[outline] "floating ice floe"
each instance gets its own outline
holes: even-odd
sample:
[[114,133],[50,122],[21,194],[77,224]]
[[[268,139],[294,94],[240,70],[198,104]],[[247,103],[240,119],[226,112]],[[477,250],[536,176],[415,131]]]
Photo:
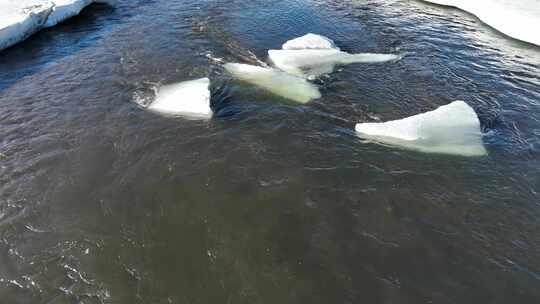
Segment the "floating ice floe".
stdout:
[[316,99],[321,97],[318,87],[305,79],[271,68],[267,68],[245,64],[233,63],[228,63],[223,66],[231,75],[238,79],[261,87],[272,93],[300,103],[305,103],[313,99]]
[[69,18],[79,14],[82,9],[94,2],[108,2],[101,0],[97,1],[91,0],[0,0],[0,50],[7,48],[19,42],[24,40],[36,32],[47,27],[53,26]]
[[335,49],[303,49],[301,50],[269,50],[268,53],[270,59],[276,67],[288,73],[302,77],[314,77],[329,73],[334,70],[336,65],[344,65],[354,63],[373,63],[400,60],[401,56],[394,54],[379,54],[373,53],[351,54]]
[[306,34],[306,35],[287,41],[282,47],[283,50],[290,50],[313,49],[332,49],[339,50],[339,48],[335,45],[334,41],[324,36],[319,35],[310,33]]
[[540,1],[536,0],[425,0],[426,2],[455,7],[468,12],[476,16],[485,23],[499,31],[513,38],[540,46]]
[[378,142],[423,152],[461,155],[466,156],[481,156],[487,153],[482,141],[482,136],[479,120],[474,110],[466,103],[462,101],[455,101],[447,105],[442,106],[432,111],[397,120],[380,123],[358,123],[355,128],[360,137],[373,140]]
[[278,68],[288,73],[302,77],[311,78],[333,72],[336,65],[344,65],[354,63],[373,63],[399,60],[402,56],[393,54],[379,54],[373,53],[351,54],[341,51],[332,40],[327,37],[310,33],[303,36],[288,41],[282,46],[282,50],[268,50],[269,60]]
[[157,93],[155,101],[151,103],[148,107],[149,110],[160,113],[170,115],[174,115],[205,119],[211,118],[213,113],[210,107],[210,91],[209,89],[210,81],[207,77],[195,80],[187,81],[175,84],[167,85],[160,88]]

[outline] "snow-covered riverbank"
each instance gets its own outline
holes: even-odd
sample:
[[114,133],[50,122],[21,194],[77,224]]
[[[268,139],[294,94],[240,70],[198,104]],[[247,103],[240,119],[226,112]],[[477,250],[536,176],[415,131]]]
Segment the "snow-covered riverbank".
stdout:
[[26,39],[33,34],[41,29],[53,26],[71,17],[78,15],[82,9],[95,2],[102,2],[93,0],[0,0],[0,51]]
[[538,32],[540,28],[540,1],[534,0],[473,0],[424,0],[427,2],[447,6],[455,7],[473,14],[485,23],[504,34],[513,38],[540,46],[540,36]]

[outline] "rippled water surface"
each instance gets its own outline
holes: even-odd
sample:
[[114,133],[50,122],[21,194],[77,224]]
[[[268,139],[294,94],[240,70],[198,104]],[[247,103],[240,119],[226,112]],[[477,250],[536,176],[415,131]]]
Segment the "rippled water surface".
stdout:
[[[93,5],[66,23],[40,33],[0,55],[0,297],[2,303],[389,303],[540,303],[540,49],[505,37],[460,11],[408,0],[204,0],[119,0],[113,6]],[[266,60],[266,51],[308,31],[330,36],[346,52],[402,52],[408,55],[397,63],[349,65],[317,81],[324,97],[301,106],[229,78],[215,60],[250,63]],[[457,99],[466,100],[480,115],[488,156],[477,158],[417,153],[362,141],[352,132],[355,123],[395,119],[433,109]],[[212,106],[216,114],[210,122],[162,117],[140,107],[152,100],[156,86],[207,76],[212,79]]]

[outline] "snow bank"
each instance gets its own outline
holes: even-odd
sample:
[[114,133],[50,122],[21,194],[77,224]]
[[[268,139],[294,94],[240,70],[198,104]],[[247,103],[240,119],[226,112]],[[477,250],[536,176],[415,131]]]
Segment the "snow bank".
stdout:
[[372,63],[399,60],[402,56],[393,54],[376,54],[372,53],[352,54],[340,51],[333,41],[327,37],[315,34],[309,33],[305,35],[288,41],[282,46],[282,50],[268,50],[269,60],[278,68],[286,72],[297,76],[310,78],[333,72],[336,65],[342,65],[354,63]]
[[24,40],[34,33],[44,28],[53,26],[63,21],[80,13],[83,8],[94,2],[101,2],[103,1],[84,0],[0,0],[0,50],[4,49]]
[[303,49],[301,50],[269,50],[268,53],[270,59],[276,67],[288,73],[302,77],[317,76],[330,73],[334,70],[336,65],[342,65],[354,63],[372,63],[399,60],[401,55],[389,54],[375,54],[371,53],[355,54],[351,54],[335,49]]
[[275,94],[297,102],[304,103],[321,97],[318,87],[302,78],[291,75],[272,68],[265,68],[251,65],[235,63],[228,63],[223,66],[231,75],[238,79],[261,87]]
[[175,84],[168,85],[161,87],[158,91],[155,101],[148,106],[149,110],[164,114],[185,116],[189,117],[206,119],[211,117],[213,113],[210,107],[210,91],[209,89],[210,81],[207,77],[195,80],[187,81]]
[[483,145],[479,119],[473,109],[463,101],[456,101],[432,111],[397,120],[381,123],[363,123],[357,124],[355,129],[361,137],[392,145],[398,146],[423,152],[461,155],[466,156],[481,156],[487,153]]
[[55,5],[52,12],[46,22],[45,27],[50,27],[54,26],[63,21],[74,16],[78,15],[81,11],[81,10],[89,5],[95,1],[93,0],[54,0]]
[[339,49],[332,40],[324,36],[319,35],[310,33],[306,34],[306,35],[287,41],[282,47],[283,50],[288,50],[311,49],[334,49],[339,50]]
[[24,0],[0,0],[0,50],[7,48],[27,38],[42,28],[46,22],[53,9],[54,5],[52,2],[48,1]]
[[499,31],[511,37],[540,46],[540,1],[536,0],[425,0],[426,2],[455,7],[473,14],[485,23]]

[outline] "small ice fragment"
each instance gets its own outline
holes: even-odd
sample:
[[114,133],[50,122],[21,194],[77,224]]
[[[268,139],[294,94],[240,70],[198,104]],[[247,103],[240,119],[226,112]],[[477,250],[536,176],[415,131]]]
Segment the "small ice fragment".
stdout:
[[428,153],[453,154],[467,156],[480,156],[488,154],[482,142],[482,136],[479,119],[474,110],[466,103],[462,101],[455,101],[449,104],[428,112],[397,120],[380,123],[360,123],[356,125],[356,131],[361,137],[373,140],[377,142],[393,145]]
[[306,34],[306,35],[287,41],[282,47],[283,50],[290,50],[313,49],[332,49],[339,50],[339,49],[332,40],[324,36],[319,35],[310,33]]
[[210,107],[210,93],[209,86],[211,81],[207,78],[200,78],[202,79],[193,80],[164,86],[158,89],[155,101],[148,106],[148,109],[160,113],[172,115],[178,115],[204,119],[211,118],[213,113]]
[[231,75],[240,80],[256,85],[269,91],[275,94],[297,102],[304,103],[321,97],[318,87],[315,85],[302,78],[294,76],[272,68],[267,68],[245,64],[233,63],[228,63],[223,66]]

